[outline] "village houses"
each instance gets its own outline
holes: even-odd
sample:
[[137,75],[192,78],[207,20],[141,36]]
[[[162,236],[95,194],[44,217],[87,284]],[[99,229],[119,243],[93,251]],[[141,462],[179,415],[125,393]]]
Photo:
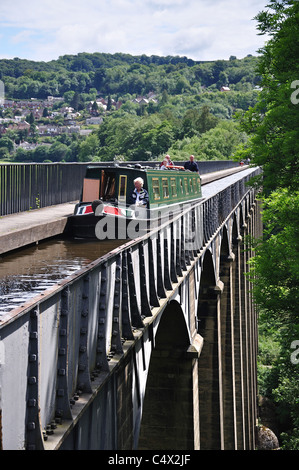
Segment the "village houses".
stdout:
[[[27,130],[29,135],[31,129],[29,124],[26,119],[31,113],[34,118],[35,124],[35,132],[40,136],[53,136],[65,133],[78,133],[86,135],[86,129],[81,131],[81,127],[78,123],[81,117],[81,112],[76,112],[71,106],[64,106],[52,109],[55,104],[63,102],[63,97],[58,97],[49,96],[44,100],[40,100],[33,98],[26,100],[18,100],[4,99],[0,107],[0,111],[2,110],[2,118],[0,114],[0,135],[6,133],[7,129],[19,131],[22,130]],[[89,116],[85,118],[84,124],[87,126],[100,125],[103,121],[103,114],[107,113],[108,100],[103,98],[98,98],[94,101],[87,103],[86,108]],[[139,104],[140,106],[148,104],[150,101],[157,102],[156,93],[150,92],[147,96],[143,96],[132,99],[132,102]],[[111,99],[110,103],[114,110],[120,109],[122,102]],[[55,118],[63,117],[63,123],[55,123]],[[46,118],[49,123],[41,122],[41,118]],[[9,109],[13,110],[8,116],[5,111]],[[95,102],[97,106],[93,106]],[[47,110],[46,116],[45,109]]]

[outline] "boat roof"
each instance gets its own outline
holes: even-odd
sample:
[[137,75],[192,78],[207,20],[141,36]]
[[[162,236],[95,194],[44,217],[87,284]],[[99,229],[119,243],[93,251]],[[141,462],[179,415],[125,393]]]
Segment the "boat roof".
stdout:
[[[125,170],[140,171],[144,172],[151,171],[163,171],[158,164],[155,164],[155,166],[145,165],[144,166],[138,163],[138,164],[133,165],[133,164],[122,165],[114,164],[101,164],[89,165],[88,164],[87,169],[94,169],[115,170],[123,171]],[[172,170],[177,171],[183,171],[187,173],[193,173],[188,170],[184,170],[186,169],[184,167],[174,166],[172,169],[171,167],[166,170],[164,170],[168,172]]]

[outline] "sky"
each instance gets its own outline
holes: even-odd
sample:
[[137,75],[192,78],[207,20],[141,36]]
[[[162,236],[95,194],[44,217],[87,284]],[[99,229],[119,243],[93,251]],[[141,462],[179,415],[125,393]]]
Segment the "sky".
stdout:
[[17,57],[37,61],[45,61],[56,60],[60,56],[67,54],[75,55],[81,52],[90,52],[112,53],[120,52],[133,55],[184,56],[194,60],[227,60],[232,55],[240,59],[250,54],[256,55],[259,48],[263,46],[266,38],[257,34],[257,23],[253,18],[269,4],[268,0],[111,0],[0,0],[0,59]]

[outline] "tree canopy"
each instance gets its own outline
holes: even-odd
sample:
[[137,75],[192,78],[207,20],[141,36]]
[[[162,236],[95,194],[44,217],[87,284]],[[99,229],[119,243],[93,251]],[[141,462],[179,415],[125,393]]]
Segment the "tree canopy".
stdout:
[[[190,60],[185,57],[132,56],[127,54],[80,53],[76,55],[66,55],[47,63],[30,61],[22,59],[0,60],[0,75],[5,85],[5,97],[13,100],[36,99],[43,100],[50,96],[62,98],[53,105],[53,112],[66,107],[70,107],[82,114],[81,124],[85,124],[84,115],[92,101],[92,113],[103,115],[103,124],[93,130],[93,138],[82,137],[72,144],[72,151],[64,153],[65,157],[83,161],[91,160],[113,160],[117,155],[126,160],[137,160],[160,159],[164,153],[173,149],[177,160],[189,158],[187,151],[195,155],[196,159],[230,159],[244,139],[244,132],[232,123],[236,111],[245,111],[257,102],[259,77],[255,70],[259,58],[251,56],[240,59],[233,56],[228,60],[203,62]],[[19,161],[23,158],[33,161],[39,161],[43,152],[37,150],[19,151],[15,157]],[[63,115],[51,118],[48,112],[42,117],[56,125],[63,125]],[[95,102],[96,97],[105,98],[108,102],[105,112]],[[12,107],[1,111],[4,117],[13,117]],[[144,104],[138,104],[138,97],[155,97]],[[55,161],[60,161],[61,153],[52,152],[48,149]],[[229,85],[230,92],[220,92],[223,85]],[[7,156],[10,150],[3,145],[3,154]],[[118,110],[113,105],[113,101],[121,104]],[[178,152],[184,146],[185,152]],[[230,122],[225,128],[224,122]],[[228,145],[222,141],[224,137]]]
[[298,391],[299,369],[299,305],[298,301],[299,269],[299,208],[298,169],[299,141],[298,137],[299,107],[298,93],[299,83],[299,2],[294,0],[271,0],[265,11],[257,14],[258,26],[261,33],[270,35],[270,39],[262,50],[258,68],[261,79],[262,90],[256,105],[245,113],[241,120],[243,128],[249,136],[245,148],[245,155],[250,156],[254,164],[261,165],[263,169],[263,194],[261,199],[263,208],[264,234],[263,239],[255,241],[256,255],[252,261],[252,277],[254,297],[261,310],[260,321],[266,337],[272,337],[279,346],[277,353],[271,363],[266,363],[267,368],[262,370],[266,379],[262,385],[262,389],[276,404],[279,419],[280,441],[284,449],[299,449],[299,400]]
[[249,148],[249,153],[253,154],[255,163],[263,166],[264,174],[263,186],[270,190],[281,186],[294,190],[298,188],[298,170],[299,138],[298,127],[299,109],[298,105],[299,79],[299,64],[298,60],[299,46],[299,23],[298,2],[289,0],[270,0],[269,9],[260,13],[257,17],[260,32],[270,34],[270,39],[261,51],[262,55],[258,63],[258,73],[261,78],[260,85],[262,89],[258,102],[246,115],[243,127],[246,132],[252,136]]
[[0,59],[0,78],[5,84],[7,97],[20,98],[45,98],[49,95],[61,96],[66,92],[71,90],[80,93],[89,93],[90,88],[96,88],[99,94],[108,95],[123,95],[127,93],[134,94],[145,94],[151,91],[161,94],[165,89],[170,95],[186,92],[192,93],[200,91],[200,87],[207,87],[214,86],[219,88],[227,83],[242,88],[243,83],[248,83],[254,86],[258,84],[259,78],[253,70],[258,58],[249,56],[239,60],[233,57],[229,60],[223,60],[206,62],[194,61],[185,57],[132,56],[128,54],[80,53],[76,55],[66,55],[49,62],[36,62],[24,59],[16,58],[12,60],[6,59]]

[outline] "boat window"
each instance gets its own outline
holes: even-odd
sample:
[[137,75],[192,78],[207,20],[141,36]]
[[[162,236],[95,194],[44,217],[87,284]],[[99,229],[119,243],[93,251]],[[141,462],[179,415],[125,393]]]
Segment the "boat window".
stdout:
[[127,176],[125,175],[120,175],[119,180],[119,195],[118,197],[119,201],[125,201],[126,199],[127,178]]
[[198,191],[200,194],[201,188],[201,181],[199,177],[197,181],[198,183]]
[[103,178],[101,194],[103,199],[103,201],[107,201],[115,199],[115,174],[113,173],[104,172],[104,178]]
[[152,186],[154,197],[155,200],[160,199],[160,192],[159,179],[157,178],[152,178]]
[[187,194],[189,194],[188,182],[187,178],[184,178],[185,192]]
[[196,182],[196,178],[193,178],[193,187],[194,193],[197,193],[198,192]]
[[180,178],[180,186],[181,194],[183,194],[184,193],[183,184],[182,178]]
[[177,189],[176,180],[175,178],[171,178],[170,183],[171,187],[171,191],[172,197],[178,196],[177,195]]
[[169,198],[169,192],[168,179],[166,178],[162,178],[162,184],[163,194],[163,198]]
[[193,182],[191,178],[190,181],[190,190],[191,194],[194,192],[193,187]]

